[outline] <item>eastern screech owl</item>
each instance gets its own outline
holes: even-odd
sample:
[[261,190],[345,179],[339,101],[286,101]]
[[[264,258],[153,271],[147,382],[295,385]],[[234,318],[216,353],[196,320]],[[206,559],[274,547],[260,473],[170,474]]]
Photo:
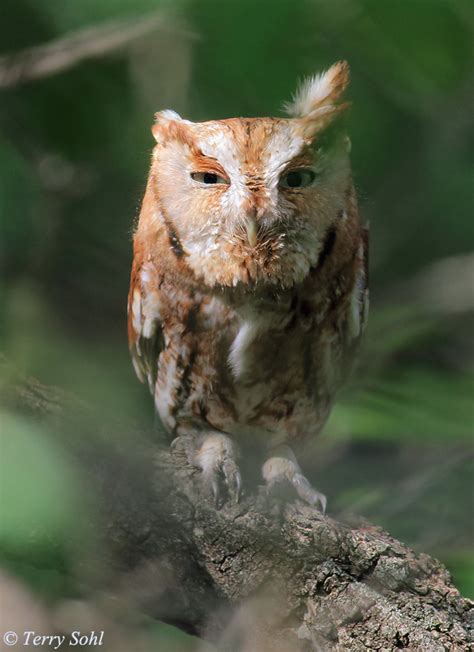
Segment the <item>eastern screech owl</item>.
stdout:
[[168,110],[157,113],[152,131],[156,140],[146,192],[134,238],[134,256],[129,297],[129,343],[134,366],[140,380],[148,382],[159,417],[170,437],[183,442],[190,462],[202,470],[204,480],[219,503],[220,494],[231,502],[239,500],[241,477],[238,464],[241,451],[250,448],[262,454],[262,474],[269,488],[282,481],[291,484],[302,499],[325,510],[326,498],[311,487],[295,459],[306,440],[315,436],[325,424],[337,389],[346,372],[365,323],[368,308],[366,231],[360,224],[349,159],[349,140],[342,130],[339,119],[348,105],[339,101],[349,79],[348,65],[341,61],[322,74],[306,81],[286,108],[290,118],[239,118],[193,123]]

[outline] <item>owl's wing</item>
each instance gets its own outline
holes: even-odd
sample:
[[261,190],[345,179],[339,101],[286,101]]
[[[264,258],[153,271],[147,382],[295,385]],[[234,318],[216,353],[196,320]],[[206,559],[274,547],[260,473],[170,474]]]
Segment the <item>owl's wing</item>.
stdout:
[[163,337],[161,315],[160,279],[157,270],[149,264],[143,265],[135,259],[132,267],[130,287],[128,302],[128,333],[129,347],[135,371],[141,382],[148,382],[150,390],[153,394],[157,372],[159,356],[163,348]]

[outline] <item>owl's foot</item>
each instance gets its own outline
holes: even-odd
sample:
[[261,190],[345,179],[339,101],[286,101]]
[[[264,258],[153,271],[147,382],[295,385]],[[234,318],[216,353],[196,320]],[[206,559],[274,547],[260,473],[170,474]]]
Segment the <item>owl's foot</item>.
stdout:
[[238,448],[229,436],[219,433],[210,433],[205,435],[200,446],[195,453],[193,461],[202,471],[205,485],[212,494],[216,508],[220,507],[225,500],[225,492],[229,502],[232,506],[239,502],[242,482],[237,460],[239,456]]
[[303,474],[291,450],[287,447],[282,447],[266,460],[262,468],[262,473],[267,485],[267,491],[270,495],[276,488],[289,483],[296,491],[299,497],[308,504],[317,508],[324,514],[326,510],[327,500],[326,496],[313,488],[307,479]]

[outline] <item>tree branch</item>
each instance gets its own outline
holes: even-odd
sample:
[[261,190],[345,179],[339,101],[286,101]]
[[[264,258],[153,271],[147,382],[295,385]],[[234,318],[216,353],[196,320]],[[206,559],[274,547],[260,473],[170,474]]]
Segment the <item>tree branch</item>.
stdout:
[[[219,650],[262,651],[352,651],[408,649],[433,652],[470,650],[469,621],[473,604],[461,597],[442,564],[425,554],[417,554],[373,524],[363,524],[356,527],[336,521],[300,503],[269,503],[261,490],[247,497],[237,506],[216,511],[200,494],[199,473],[186,464],[180,450],[157,449],[140,431],[134,435],[133,455],[120,437],[113,447],[110,438],[99,437],[88,407],[61,392],[18,377],[9,382],[3,393],[3,404],[54,425],[63,445],[98,492],[101,512],[106,518],[104,538],[107,552],[99,560],[108,571],[107,590],[155,618],[172,624],[217,644]],[[81,437],[65,437],[64,433],[80,429]],[[120,426],[107,423],[106,430],[113,432]]]
[[[111,52],[124,47],[158,29],[169,31],[161,11],[152,13],[132,20],[110,21],[97,26],[85,28],[43,44],[16,52],[0,56],[0,88],[13,87],[25,82],[53,75],[64,71],[76,65],[85,60],[103,56]],[[182,31],[178,32],[192,38],[196,38],[196,34]]]

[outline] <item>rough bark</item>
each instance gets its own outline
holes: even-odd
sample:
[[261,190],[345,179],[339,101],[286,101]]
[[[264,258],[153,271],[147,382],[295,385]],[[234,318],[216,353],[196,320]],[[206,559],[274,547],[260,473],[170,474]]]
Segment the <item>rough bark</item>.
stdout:
[[104,524],[101,553],[94,563],[102,565],[102,588],[132,607],[215,643],[219,650],[262,651],[354,650],[425,650],[431,652],[470,650],[469,623],[473,605],[461,597],[442,564],[425,554],[417,554],[376,526],[369,524],[352,525],[340,523],[298,502],[268,501],[261,489],[244,497],[239,505],[216,510],[200,493],[199,473],[188,466],[179,450],[158,449],[142,432],[135,432],[133,453],[119,436],[117,440],[103,435],[124,428],[117,424],[104,424],[100,433],[88,407],[58,390],[15,377],[4,387],[2,404],[49,424],[95,491]]

